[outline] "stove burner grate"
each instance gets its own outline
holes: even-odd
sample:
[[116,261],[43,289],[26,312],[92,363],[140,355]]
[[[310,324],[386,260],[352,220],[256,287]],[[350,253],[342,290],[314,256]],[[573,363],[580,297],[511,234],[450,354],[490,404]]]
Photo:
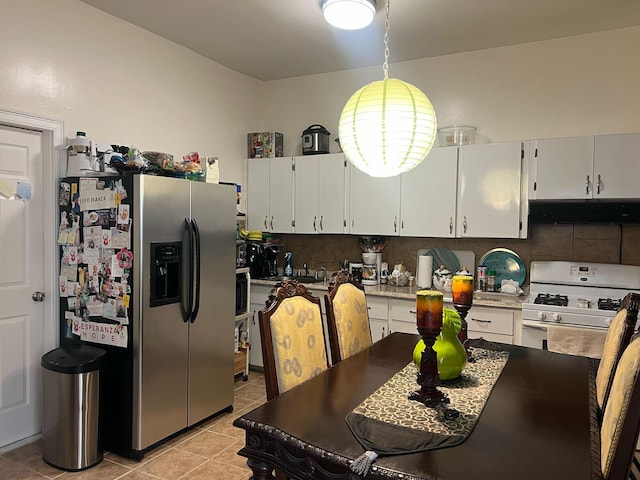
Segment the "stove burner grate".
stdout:
[[601,298],[598,301],[598,309],[602,310],[606,310],[615,311],[619,310],[621,305],[621,299]]
[[550,305],[559,306],[568,306],[568,297],[565,295],[550,294],[546,293],[547,294],[538,294],[534,301],[534,304]]

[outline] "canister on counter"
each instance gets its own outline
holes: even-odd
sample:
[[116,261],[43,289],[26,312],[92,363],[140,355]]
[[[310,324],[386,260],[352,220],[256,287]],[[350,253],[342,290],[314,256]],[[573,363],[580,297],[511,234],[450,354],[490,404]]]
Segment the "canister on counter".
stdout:
[[496,290],[495,276],[496,274],[495,270],[487,270],[486,273],[486,286],[487,284],[486,291],[489,292],[495,292]]
[[478,266],[477,269],[477,290],[480,291],[487,291],[486,275],[487,267],[485,266]]

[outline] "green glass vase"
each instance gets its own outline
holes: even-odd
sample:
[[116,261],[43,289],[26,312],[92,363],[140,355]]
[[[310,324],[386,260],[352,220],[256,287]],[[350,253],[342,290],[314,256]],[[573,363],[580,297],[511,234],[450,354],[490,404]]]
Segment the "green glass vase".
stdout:
[[[458,313],[454,309],[443,308],[443,325],[441,331],[436,340],[433,347],[437,355],[438,372],[441,380],[452,380],[458,378],[466,365],[467,359],[466,351],[463,345],[458,338],[458,334],[461,330],[462,322]],[[419,369],[422,352],[426,346],[421,338],[414,348],[413,357],[415,364]]]

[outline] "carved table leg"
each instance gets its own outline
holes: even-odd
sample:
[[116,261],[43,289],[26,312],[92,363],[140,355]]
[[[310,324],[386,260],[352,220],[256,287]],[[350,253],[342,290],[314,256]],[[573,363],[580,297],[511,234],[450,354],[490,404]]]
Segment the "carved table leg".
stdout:
[[247,459],[247,464],[252,471],[253,474],[251,478],[254,480],[276,480],[272,473],[274,468],[268,465],[268,464],[251,459]]

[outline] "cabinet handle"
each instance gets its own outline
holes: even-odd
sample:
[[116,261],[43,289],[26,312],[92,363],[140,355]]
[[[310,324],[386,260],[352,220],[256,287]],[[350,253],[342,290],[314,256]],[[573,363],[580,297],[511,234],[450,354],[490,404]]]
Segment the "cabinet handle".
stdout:
[[383,325],[382,330],[382,338],[385,338],[386,334],[385,332],[385,328]]
[[322,232],[323,228],[323,215],[321,215],[320,220],[320,229]]
[[463,232],[466,233],[467,233],[467,223],[466,216],[463,216]]
[[451,235],[453,231],[453,224],[452,219],[453,221],[452,217],[450,217],[449,228],[449,234]]
[[267,230],[268,228],[268,216],[265,216],[264,223],[264,229]]
[[598,174],[597,179],[597,194],[600,194],[601,192],[601,176],[602,175]]
[[409,313],[413,314],[417,314],[417,312],[412,310],[409,310]]
[[270,225],[270,230],[273,230],[273,216],[271,216]]
[[317,216],[314,216],[313,225],[314,232],[315,231],[317,231],[316,224]]
[[471,320],[476,322],[479,323],[483,323],[488,324],[493,322],[491,320],[487,320],[481,319],[471,318]]
[[394,232],[397,232],[397,216],[394,216]]
[[589,194],[590,182],[590,177],[591,176],[587,175],[586,180],[586,194]]

